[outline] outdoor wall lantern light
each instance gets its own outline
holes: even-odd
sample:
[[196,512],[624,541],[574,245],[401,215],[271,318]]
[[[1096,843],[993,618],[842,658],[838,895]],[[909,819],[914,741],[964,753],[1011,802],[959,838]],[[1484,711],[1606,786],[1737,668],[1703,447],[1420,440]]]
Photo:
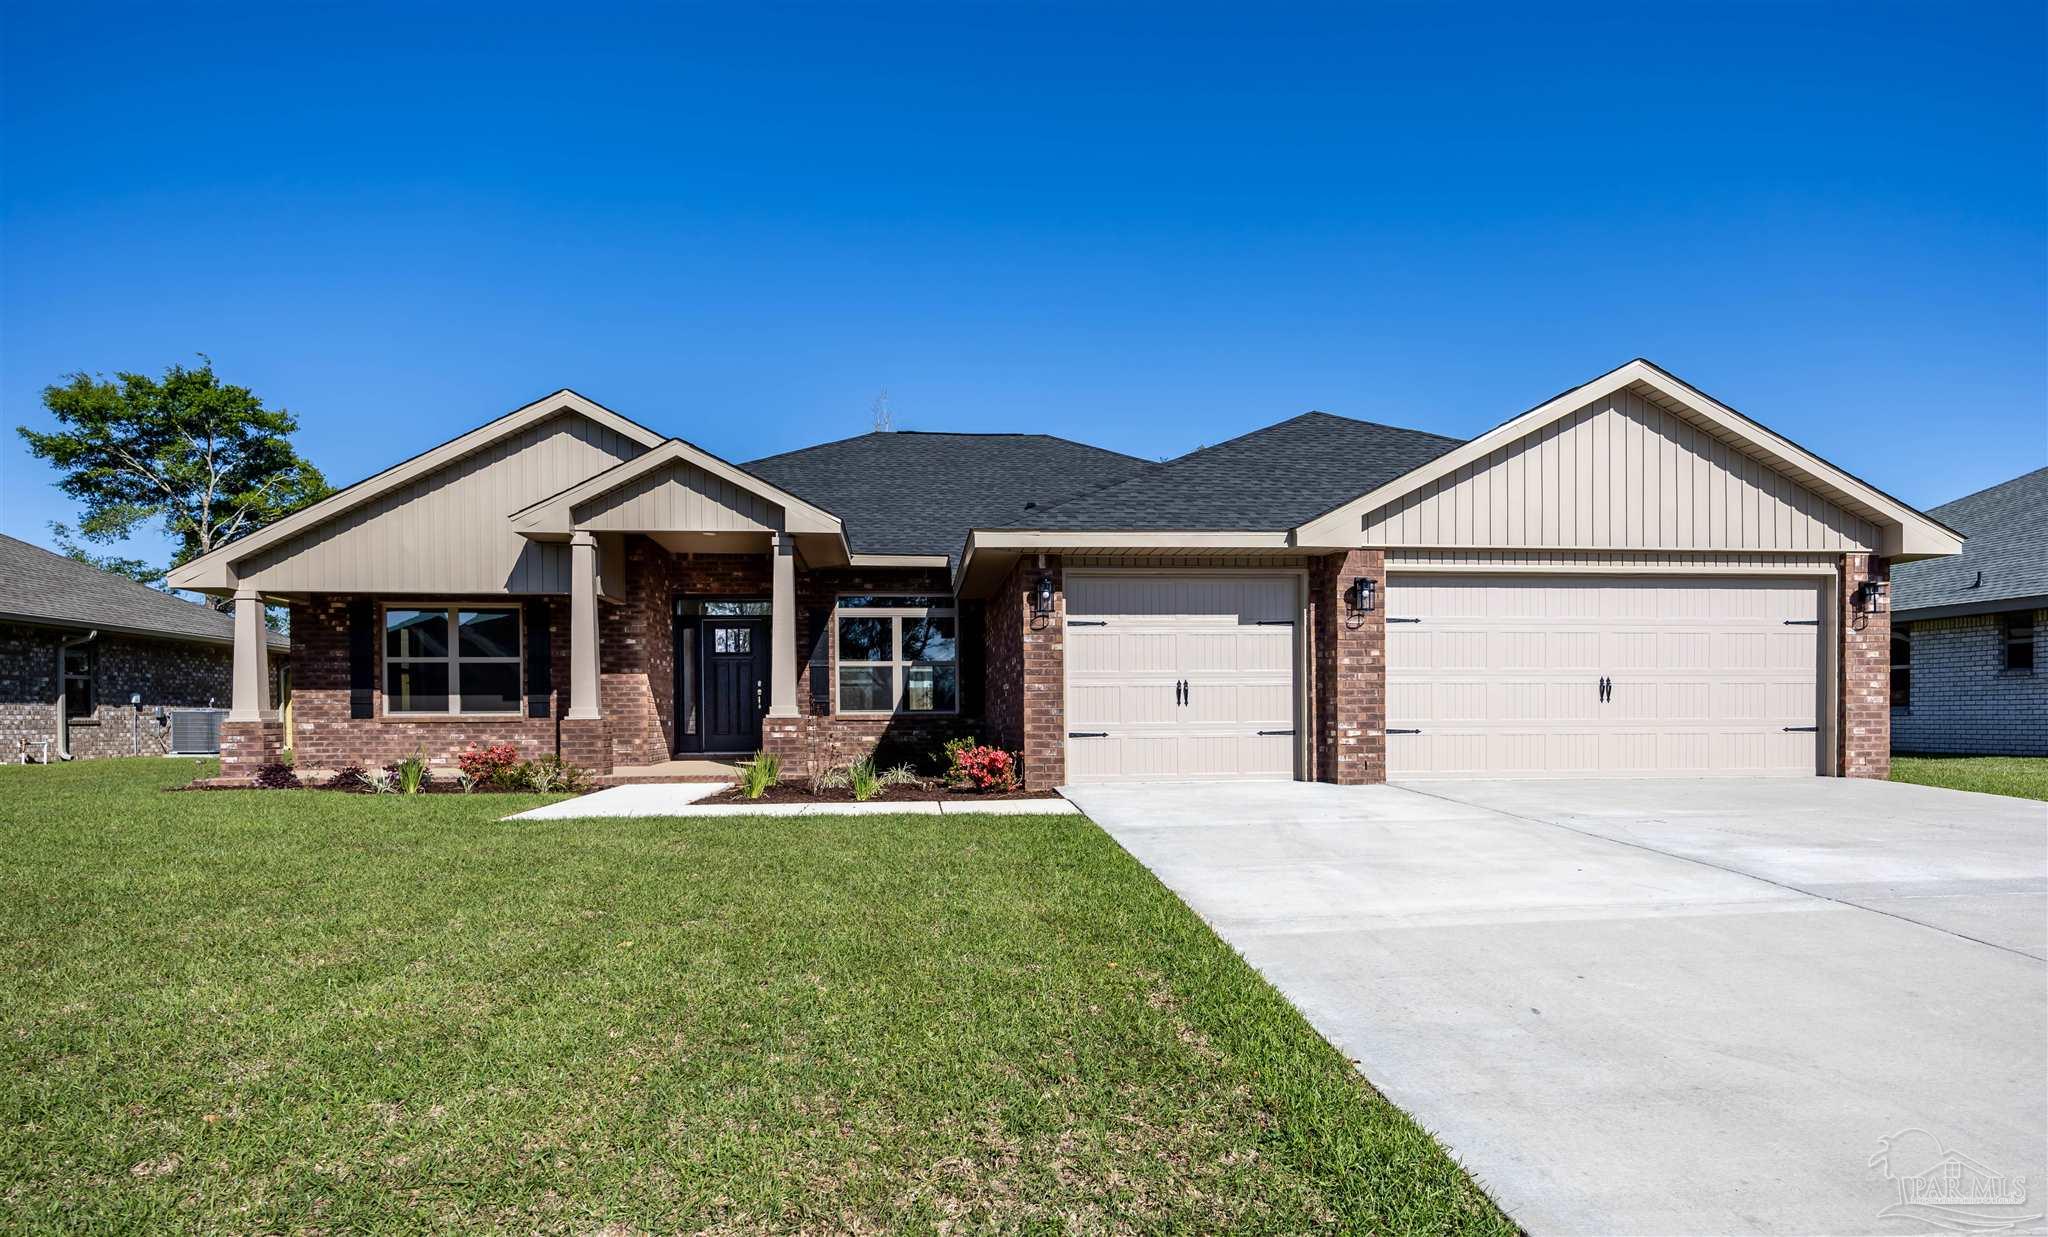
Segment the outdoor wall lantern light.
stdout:
[[1375,609],[1377,587],[1374,581],[1367,577],[1361,576],[1355,580],[1349,591],[1349,605],[1353,615],[1362,615],[1370,613]]
[[1863,581],[1854,594],[1854,605],[1857,610],[1867,613],[1881,613],[1885,611],[1888,593],[1888,581],[1871,579]]
[[1034,585],[1031,597],[1032,611],[1035,617],[1045,618],[1053,614],[1055,587],[1050,573],[1040,574]]

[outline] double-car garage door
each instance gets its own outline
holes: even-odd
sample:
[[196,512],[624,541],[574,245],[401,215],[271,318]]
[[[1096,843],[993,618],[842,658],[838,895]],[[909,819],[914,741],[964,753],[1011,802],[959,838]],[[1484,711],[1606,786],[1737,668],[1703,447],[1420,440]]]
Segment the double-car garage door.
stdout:
[[[1820,770],[1821,586],[1812,578],[1396,574],[1386,586],[1388,774],[1391,778],[1814,774]],[[1072,572],[1066,580],[1067,778],[1076,783],[1122,780],[1296,776],[1298,759],[1300,581],[1297,575]]]
[[1410,575],[1393,577],[1386,592],[1389,778],[1814,774],[1819,771],[1820,586],[1815,580],[1795,577],[1721,578]]

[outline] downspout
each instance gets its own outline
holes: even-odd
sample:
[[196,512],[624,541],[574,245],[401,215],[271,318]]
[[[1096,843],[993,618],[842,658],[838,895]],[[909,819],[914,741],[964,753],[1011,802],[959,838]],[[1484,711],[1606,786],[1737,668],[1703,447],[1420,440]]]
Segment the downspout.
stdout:
[[100,634],[96,628],[81,637],[59,641],[56,652],[56,675],[57,753],[60,760],[68,762],[74,759],[69,747],[69,721],[65,697],[65,654],[70,648],[88,644]]

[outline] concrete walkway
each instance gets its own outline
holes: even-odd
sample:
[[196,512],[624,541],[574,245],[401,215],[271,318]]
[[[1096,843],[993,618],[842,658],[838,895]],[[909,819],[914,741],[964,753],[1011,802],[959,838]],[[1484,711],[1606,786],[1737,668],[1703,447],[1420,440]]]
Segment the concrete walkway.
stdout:
[[880,799],[865,802],[752,804],[706,804],[698,801],[727,789],[724,783],[625,784],[509,816],[507,820],[562,819],[605,817],[665,817],[861,815],[1078,815],[1079,809],[1066,799],[1016,799],[950,803]]
[[1071,796],[1262,971],[1391,1098],[1439,1136],[1517,1220],[1535,1234],[1908,1233],[1940,1230],[1956,1216],[1901,1208],[1898,1181],[1952,1152],[1994,1173],[2026,1177],[2027,1205],[1970,1209],[2037,1230],[2048,1186],[2048,804],[1912,786],[1826,779],[1777,781],[1525,782],[1346,788],[1292,783],[1076,788]]

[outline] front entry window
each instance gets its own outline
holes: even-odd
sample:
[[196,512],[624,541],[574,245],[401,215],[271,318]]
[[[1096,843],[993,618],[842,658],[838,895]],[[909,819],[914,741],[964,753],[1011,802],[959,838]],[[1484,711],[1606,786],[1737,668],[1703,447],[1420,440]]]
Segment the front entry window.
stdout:
[[836,628],[838,710],[843,713],[954,713],[959,709],[957,613],[941,599],[921,596],[853,596],[839,598]]
[[384,708],[387,714],[469,714],[516,713],[520,707],[522,672],[520,610],[512,607],[392,607],[385,610]]

